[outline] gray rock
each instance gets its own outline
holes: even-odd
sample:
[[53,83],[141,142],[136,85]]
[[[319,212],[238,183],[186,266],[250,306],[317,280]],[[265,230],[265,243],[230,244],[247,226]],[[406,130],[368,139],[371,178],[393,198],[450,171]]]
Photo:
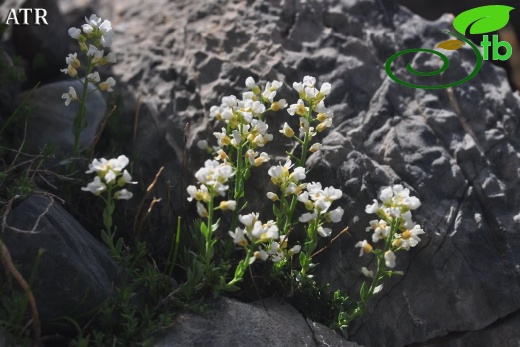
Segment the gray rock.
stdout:
[[[334,288],[349,289],[354,299],[362,281],[359,268],[369,263],[369,257],[358,258],[353,246],[365,237],[365,228],[371,217],[365,214],[364,207],[376,197],[381,187],[402,182],[424,203],[414,216],[427,232],[419,246],[408,253],[399,253],[396,269],[405,271],[405,276],[388,281],[364,318],[352,324],[349,335],[353,341],[368,346],[400,346],[428,341],[458,332],[478,331],[493,342],[493,331],[485,328],[520,309],[520,236],[519,129],[520,99],[509,88],[503,71],[485,62],[475,79],[453,88],[434,91],[404,87],[389,79],[384,69],[385,60],[393,54],[407,48],[432,47],[449,37],[438,30],[450,30],[450,16],[430,23],[389,1],[371,0],[288,1],[208,2],[200,0],[171,1],[115,0],[114,5],[118,20],[113,48],[119,59],[114,69],[118,80],[127,85],[129,110],[135,109],[138,96],[141,102],[136,151],[150,180],[159,166],[166,165],[171,182],[180,182],[185,123],[190,122],[188,170],[195,171],[205,157],[192,145],[213,132],[207,119],[210,106],[217,104],[222,96],[241,93],[246,76],[283,80],[288,86],[309,74],[333,84],[333,90],[326,100],[335,112],[334,127],[323,140],[326,150],[308,159],[309,179],[322,181],[342,189],[345,194],[341,202],[346,211],[343,221],[350,226],[352,237],[345,237],[319,259],[318,279],[332,284]],[[464,48],[450,54],[450,72],[433,78],[437,84],[455,80],[472,72],[475,59],[470,49]],[[422,53],[412,57],[418,70],[438,67],[438,60]],[[185,181],[173,195],[174,207],[179,212],[182,206]],[[285,87],[280,94],[294,102],[296,94]],[[395,63],[396,74],[404,75],[405,61]],[[286,147],[275,146],[270,153],[281,154]],[[514,331],[507,330],[504,339],[515,339]],[[422,81],[420,77],[410,76],[411,81]],[[128,115],[129,123],[135,114],[132,110]],[[281,115],[274,124],[283,122]]]
[[[47,196],[35,195],[26,199],[10,212],[7,219],[7,227],[1,237],[10,252],[14,263],[18,265],[21,273],[27,281],[35,265],[35,261],[40,248],[43,252],[36,270],[32,289],[38,308],[43,331],[55,332],[56,324],[68,323],[60,320],[64,317],[76,319],[80,325],[86,323],[95,313],[98,306],[113,294],[113,285],[121,283],[122,275],[121,268],[113,262],[106,249],[60,206],[59,202]],[[15,231],[11,227],[26,231],[35,230],[31,233]]]
[[225,298],[220,298],[214,304],[211,310],[201,315],[190,313],[184,313],[179,315],[173,325],[156,338],[154,347],[195,346],[205,347],[216,346],[231,346],[244,347],[259,344],[277,347],[308,346],[316,346],[354,347],[359,345],[347,341],[320,325],[304,319],[294,308],[287,304],[282,304],[274,298],[264,300],[265,308],[262,303],[248,304]]
[[[12,41],[17,50],[17,52],[27,60],[27,71],[32,81],[36,82],[41,81],[47,81],[60,74],[60,68],[66,67],[65,58],[67,55],[70,38],[67,32],[69,28],[63,19],[56,1],[50,0],[27,0],[20,4],[16,1],[10,1],[11,5],[18,5],[9,8],[20,8],[33,9],[27,14],[28,24],[23,26],[23,14],[17,15],[20,25],[15,25],[11,22],[12,32]],[[44,9],[46,12],[45,19],[48,25],[44,24],[43,19],[38,26],[35,23],[35,9]],[[39,13],[44,14],[41,10]]]
[[[26,140],[27,144],[32,151],[38,151],[46,145],[55,146],[58,158],[72,153],[74,141],[74,136],[72,132],[72,126],[79,104],[78,102],[71,102],[69,106],[65,106],[64,99],[60,99],[64,93],[68,93],[70,86],[74,87],[78,96],[82,94],[83,88],[82,83],[77,80],[62,81],[44,85],[33,90],[27,100],[27,105],[32,108],[27,126],[27,135]],[[90,94],[87,100],[87,117],[89,125],[81,134],[79,143],[80,147],[86,147],[92,144],[98,127],[106,113],[106,103],[101,92],[98,90]],[[15,104],[20,104],[30,91],[26,91],[17,97]],[[89,92],[94,90],[93,84],[89,84]]]

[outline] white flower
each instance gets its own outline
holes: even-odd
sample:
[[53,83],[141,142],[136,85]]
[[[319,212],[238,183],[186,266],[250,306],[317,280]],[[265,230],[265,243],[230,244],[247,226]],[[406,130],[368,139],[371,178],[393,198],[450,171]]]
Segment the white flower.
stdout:
[[94,14],[92,14],[89,18],[85,17],[85,20],[87,24],[93,27],[98,27],[98,26],[101,22],[102,19],[96,15]]
[[369,278],[373,278],[374,275],[372,271],[368,270],[366,267],[362,267],[361,270],[364,276],[368,277]]
[[268,259],[269,255],[266,251],[262,250],[258,251],[255,251],[253,256],[252,258],[252,262],[250,259],[250,265],[256,259],[262,259],[260,260],[265,261]]
[[111,21],[105,20],[99,26],[99,28],[102,33],[101,41],[103,46],[104,47],[108,47],[111,45],[113,33],[111,25]]
[[200,201],[197,201],[196,205],[197,211],[200,217],[205,218],[208,216],[208,212],[206,208],[204,206]]
[[376,213],[378,212],[379,207],[378,203],[376,199],[373,199],[374,203],[371,205],[366,205],[365,212],[369,214]]
[[96,50],[98,51],[94,52],[92,61],[94,64],[103,63],[102,59],[104,54],[104,50]]
[[387,187],[381,190],[379,197],[379,201],[380,199],[384,204],[388,204],[393,196],[393,192],[392,187]]
[[285,136],[289,138],[292,138],[294,136],[294,132],[292,128],[289,126],[287,122],[285,122],[283,126],[282,130],[278,131],[281,133]]
[[385,238],[389,235],[391,227],[387,223],[386,221],[382,220],[373,220],[369,222],[371,226],[366,229],[367,232],[373,230],[374,230],[374,234],[372,236],[372,240],[374,243],[380,240]]
[[240,215],[239,217],[239,221],[247,227],[252,227],[257,220],[258,222],[259,214],[260,213],[249,213],[251,214],[244,215]]
[[286,107],[287,107],[287,103],[285,99],[281,99],[277,101],[276,101],[271,104],[271,108],[273,111],[277,111]]
[[68,29],[68,34],[74,39],[78,39],[80,37],[81,33],[81,29],[73,27],[72,27]]
[[318,92],[318,90],[316,88],[312,87],[305,87],[304,91],[307,99],[314,99],[316,96]]
[[121,189],[114,194],[114,198],[116,199],[123,200],[127,200],[131,198],[132,198],[133,194],[126,189]]
[[321,226],[319,226],[317,230],[318,234],[322,237],[327,237],[331,235],[332,231],[330,228],[325,228]]
[[297,103],[296,104],[292,104],[288,107],[287,111],[291,116],[295,114],[297,114],[301,116],[306,116],[308,112],[308,107],[305,107],[305,105],[302,99],[298,99]]
[[102,183],[99,176],[96,176],[92,182],[88,183],[86,187],[82,187],[81,190],[86,191],[88,191],[96,195],[98,195],[103,191],[106,189],[106,184]]
[[246,236],[246,234],[243,229],[242,229],[238,227],[235,230],[235,232],[229,231],[229,235],[233,238],[233,242],[238,245],[240,246],[244,246],[244,247],[248,245],[248,241],[245,236]]
[[421,225],[416,225],[410,230],[408,230],[404,231],[401,235],[402,243],[402,248],[406,250],[410,250],[410,247],[414,247],[422,240],[417,236],[425,233],[421,227],[419,226]]
[[108,163],[110,166],[110,168],[118,173],[122,171],[129,163],[129,159],[124,155],[121,155],[117,157],[119,158],[110,159],[108,162]]
[[269,155],[265,152],[261,152],[258,158],[254,159],[253,164],[257,167],[266,162],[270,160]]
[[330,94],[331,90],[331,84],[327,82],[325,83],[323,83],[320,89],[320,93],[324,95],[326,95]]
[[221,210],[232,210],[234,211],[236,207],[236,201],[234,200],[229,200],[227,201],[222,201],[219,206]]
[[87,75],[87,80],[90,82],[95,83],[99,83],[100,81],[100,76],[98,72],[97,71],[92,73],[91,73]]
[[294,82],[293,85],[293,87],[299,94],[303,92],[304,88],[303,83],[299,82]]
[[355,246],[356,248],[360,248],[360,252],[359,256],[361,257],[365,253],[371,253],[372,251],[372,246],[365,240],[361,241],[359,241]]
[[329,217],[331,221],[331,222],[336,223],[340,222],[343,216],[344,212],[344,210],[340,207],[338,206],[337,208],[333,210],[328,212]]
[[305,76],[303,79],[303,84],[308,87],[310,88],[314,87],[314,86],[316,82],[316,78],[311,76]]
[[106,171],[108,168],[109,161],[104,158],[101,158],[101,160],[95,159],[93,159],[92,163],[89,164],[89,170],[84,173],[101,172]]
[[116,178],[116,173],[114,172],[115,171],[109,170],[108,171],[104,176],[103,178],[105,182],[109,184],[115,180]]
[[128,172],[127,170],[124,170],[123,174],[118,178],[117,183],[119,186],[123,186],[126,184],[137,184],[137,182],[133,181],[131,176]]
[[247,88],[252,89],[256,87],[257,86],[255,80],[251,76],[246,78],[245,84]]
[[71,101],[77,101],[78,99],[75,89],[73,87],[69,87],[69,92],[62,95],[62,99],[65,99],[65,105],[67,106],[69,105]]
[[318,143],[314,143],[309,149],[309,151],[313,153],[317,151],[322,149],[322,144]]
[[315,211],[312,213],[305,213],[301,216],[299,217],[299,221],[303,223],[309,222],[315,220],[317,217],[317,212]]
[[80,62],[77,57],[77,53],[72,53],[74,54],[69,54],[68,57],[64,58],[66,59],[66,64],[67,64],[74,67],[78,67],[81,65]]
[[187,191],[190,196],[186,199],[191,202],[194,199],[198,201],[203,201],[207,202],[211,199],[208,189],[205,185],[202,184],[199,190],[198,188],[193,185],[191,185],[187,187]]
[[289,253],[290,255],[299,253],[301,251],[301,247],[300,245],[296,245],[292,247],[289,251]]
[[296,183],[299,181],[303,180],[307,177],[306,176],[305,168],[301,167],[297,167],[292,171],[294,172],[289,175],[289,180]]
[[308,210],[312,210],[313,208],[313,204],[311,200],[309,200],[309,195],[308,191],[306,191],[298,195],[297,200],[303,203]]
[[111,92],[113,91],[112,87],[116,85],[116,82],[114,78],[110,77],[109,76],[105,82],[103,82],[99,83],[99,89],[104,91],[105,90],[109,92]]
[[91,44],[90,43],[88,50],[86,54],[88,56],[94,56],[95,53],[98,52],[98,48],[95,46]]
[[342,192],[340,189],[337,189],[332,186],[331,186],[324,189],[323,192],[324,195],[326,200],[333,201],[337,200],[341,198],[343,193]]
[[117,59],[114,53],[110,52],[112,53],[107,54],[106,59],[108,63],[113,63],[114,65],[117,61]]
[[267,198],[274,202],[275,201],[279,200],[279,199],[278,195],[272,192],[267,192],[266,194]]
[[388,250],[384,255],[385,261],[385,263],[388,268],[394,268],[395,266],[395,262],[396,258],[395,254],[392,251]]
[[277,225],[273,221],[269,221],[264,224],[257,220],[252,227],[251,234],[253,238],[261,241],[262,242],[266,242],[270,240],[277,239],[279,238],[279,231]]

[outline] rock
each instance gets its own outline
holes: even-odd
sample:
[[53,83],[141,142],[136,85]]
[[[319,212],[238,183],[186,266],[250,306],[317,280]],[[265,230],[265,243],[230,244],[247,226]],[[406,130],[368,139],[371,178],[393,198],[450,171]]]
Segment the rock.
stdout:
[[[520,234],[519,129],[520,99],[510,91],[503,71],[486,62],[475,78],[451,89],[434,90],[412,89],[389,80],[384,67],[386,61],[393,53],[412,48],[430,48],[449,37],[438,30],[450,30],[451,16],[429,22],[390,1],[372,0],[329,0],[326,5],[310,1],[274,1],[252,0],[247,2],[187,0],[180,1],[114,0],[118,20],[112,48],[119,60],[114,69],[118,83],[126,84],[127,122],[133,122],[138,98],[140,102],[136,152],[150,182],[158,168],[166,164],[165,176],[180,186],[171,196],[175,212],[181,211],[185,186],[194,182],[189,175],[181,182],[185,124],[191,123],[186,145],[191,156],[186,169],[194,172],[206,157],[193,145],[201,138],[212,138],[208,115],[210,106],[220,103],[221,96],[242,93],[246,76],[281,80],[288,86],[308,75],[316,76],[319,83],[327,81],[334,87],[326,102],[335,111],[334,128],[323,138],[324,150],[308,159],[309,180],[320,180],[343,190],[345,196],[339,203],[347,210],[342,222],[349,226],[352,237],[344,237],[319,258],[318,279],[350,292],[354,299],[362,281],[360,268],[369,264],[369,256],[359,258],[353,245],[366,237],[365,229],[371,217],[363,211],[383,186],[401,182],[422,200],[422,206],[413,216],[427,232],[417,249],[398,254],[396,270],[405,271],[404,277],[389,280],[364,317],[351,325],[349,335],[353,341],[366,346],[402,346],[445,337],[447,342],[456,340],[455,332],[473,332],[484,340],[494,341],[492,324],[520,310]],[[450,68],[445,74],[433,77],[433,85],[455,80],[472,72],[475,59],[471,49],[463,48],[450,54]],[[434,57],[422,53],[412,57],[418,70],[431,69],[440,63]],[[297,95],[287,87],[279,93],[293,103]],[[405,74],[405,61],[395,63],[396,75]],[[275,134],[278,124],[291,118],[280,115],[271,126]],[[269,153],[280,156],[287,147],[276,145]],[[515,340],[514,331],[510,329],[500,338]],[[422,77],[408,76],[411,80],[422,81]],[[162,232],[153,236],[162,242]],[[255,189],[268,187],[255,183]]]
[[319,346],[354,347],[359,345],[347,341],[323,326],[304,319],[294,308],[287,304],[282,304],[277,300],[272,298],[264,300],[265,308],[258,302],[251,305],[222,297],[217,300],[210,311],[200,315],[192,313],[184,313],[179,315],[171,327],[155,340],[154,347],[195,346],[206,347],[223,347],[232,346],[243,347],[260,344],[276,347],[309,346]]
[[8,337],[5,333],[3,329],[1,327],[0,330],[0,347],[8,347],[8,341],[9,343]]
[[[35,270],[35,277],[31,287],[37,304],[43,331],[55,333],[57,324],[64,324],[63,317],[75,319],[82,327],[95,313],[97,307],[113,294],[113,285],[121,283],[122,269],[113,262],[106,249],[63,209],[59,203],[48,196],[33,195],[22,202],[8,214],[7,227],[1,237],[8,248],[14,263],[19,265],[19,269],[25,279],[29,280],[32,271]],[[43,253],[36,269],[34,269],[36,257],[40,249]],[[16,231],[11,228],[16,228],[27,232]]]
[[39,26],[34,23],[35,11],[29,12],[27,16],[28,21],[28,25],[23,25],[23,14],[19,14],[17,17],[21,25],[15,25],[11,22],[12,32],[12,41],[18,53],[27,59],[27,74],[30,76],[31,86],[38,82],[47,82],[59,75],[62,68],[66,67],[65,58],[68,53],[69,42],[72,41],[68,34],[68,27],[64,19],[55,0],[27,0],[18,6],[13,6],[9,8],[44,9],[46,12],[45,19],[48,24],[46,26],[42,20]]
[[[82,83],[77,80],[62,81],[44,85],[31,91],[26,91],[17,97],[15,104],[19,105],[29,93],[27,105],[33,109],[28,118],[26,143],[32,151],[38,152],[47,144],[55,147],[57,156],[62,158],[72,153],[74,141],[74,136],[72,132],[72,126],[79,104],[78,102],[71,102],[69,106],[65,106],[64,101],[61,96],[68,91],[70,86],[74,87],[77,94],[81,95],[83,88]],[[106,113],[106,103],[101,92],[97,89],[87,98],[87,117],[89,125],[81,134],[79,143],[80,147],[86,147],[92,144],[99,125]],[[89,92],[94,90],[93,86],[89,83]]]

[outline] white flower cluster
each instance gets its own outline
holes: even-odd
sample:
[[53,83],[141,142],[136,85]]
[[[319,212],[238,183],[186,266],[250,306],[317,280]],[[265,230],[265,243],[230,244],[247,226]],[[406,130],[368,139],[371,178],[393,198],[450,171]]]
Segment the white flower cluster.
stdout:
[[[100,195],[102,192],[115,187],[123,187],[127,184],[135,184],[138,182],[132,182],[132,178],[128,171],[124,168],[128,165],[129,160],[124,154],[116,158],[108,160],[104,158],[99,159],[94,159],[92,163],[89,166],[89,170],[85,173],[96,173],[96,176],[93,181],[86,186],[81,188],[84,191],[90,192],[96,195]],[[124,188],[114,192],[113,198],[127,200],[131,198],[133,194]]]
[[[92,72],[92,68],[110,63],[115,64],[117,60],[113,52],[106,55],[103,48],[109,47],[112,41],[113,33],[111,22],[100,18],[94,14],[85,19],[87,23],[82,25],[81,29],[72,27],[68,31],[69,35],[74,39],[78,41],[81,51],[86,53],[89,63],[86,68],[88,72],[86,77],[89,83],[97,84],[99,90],[112,92],[116,82],[113,77],[109,77],[104,81],[102,81],[98,72]],[[66,59],[67,68],[60,70],[64,73],[72,77],[78,78],[78,73],[77,69],[81,67],[81,63],[76,53],[67,55]],[[69,87],[69,92],[62,95],[64,100],[67,107],[71,101],[78,101],[77,93],[73,87]]]
[[274,101],[278,89],[282,86],[282,82],[276,81],[267,82],[263,92],[251,76],[246,79],[246,86],[250,90],[242,94],[242,100],[233,95],[223,97],[220,106],[212,106],[210,109],[210,118],[227,123],[220,132],[214,132],[213,134],[217,140],[217,146],[209,147],[207,140],[202,140],[198,142],[198,147],[203,149],[208,148],[215,153],[215,160],[228,161],[229,146],[236,148],[247,148],[245,155],[251,166],[259,166],[270,160],[267,153],[263,152],[258,152],[257,149],[264,146],[273,139],[273,135],[268,133],[268,126],[263,117],[267,111],[276,111],[284,108],[288,105],[284,99]]
[[[394,268],[396,257],[394,253],[399,250],[408,250],[412,247],[414,247],[421,241],[418,235],[425,234],[421,227],[413,222],[411,211],[417,209],[421,204],[418,198],[410,195],[410,190],[399,184],[391,187],[384,188],[379,195],[380,202],[374,199],[374,203],[366,206],[365,211],[370,214],[375,213],[380,219],[370,221],[370,227],[365,228],[368,233],[373,231],[372,238],[372,242],[376,243],[380,240],[389,240],[391,245],[384,255],[387,267]],[[366,253],[371,253],[373,249],[372,245],[366,240],[357,243],[355,247],[360,247],[360,256]],[[396,229],[394,233],[392,227]]]
[[328,211],[333,201],[340,199],[342,196],[342,191],[331,186],[323,189],[321,183],[317,182],[313,182],[306,185],[306,191],[298,195],[298,200],[304,204],[307,210],[311,211],[300,216],[299,221],[305,223],[310,223],[316,221],[318,218],[319,226],[317,230],[319,235],[323,237],[327,237],[331,235],[332,230],[329,228],[324,228],[322,225],[323,222],[334,223],[340,222],[345,211],[339,206],[335,210]]
[[[305,76],[302,82],[297,82],[293,83],[293,87],[299,94],[299,98],[296,104],[291,104],[287,110],[291,116],[296,115],[300,116],[300,120],[299,137],[303,138],[307,132],[310,139],[315,136],[317,132],[321,132],[332,126],[333,111],[325,107],[324,100],[331,91],[331,84],[327,82],[323,83],[318,91],[315,86],[316,82],[316,78],[311,76]],[[286,137],[292,137],[294,132],[286,122],[281,131]],[[311,152],[321,149],[321,145],[317,143],[315,147],[311,147]],[[311,126],[312,122],[319,122],[316,127]],[[314,117],[314,113],[318,114]]]
[[[215,160],[207,160],[204,167],[200,168],[195,174],[196,177],[200,186],[199,188],[191,184],[187,189],[188,195],[189,193],[188,201],[192,201],[194,198],[197,202],[197,211],[200,217],[208,217],[208,212],[206,208],[202,203],[211,203],[215,195],[224,196],[229,187],[227,184],[229,178],[235,174],[234,170],[229,163],[220,163]],[[233,210],[237,207],[235,200],[221,201],[219,208],[223,210]]]
[[[300,181],[306,178],[305,168],[301,167],[296,167],[291,173],[290,170],[294,165],[289,158],[284,165],[273,166],[267,171],[271,178],[272,183],[280,187],[280,189],[284,195],[288,195],[292,194],[299,195],[302,191],[305,186],[304,184],[299,184]],[[278,201],[278,196],[274,193],[268,191],[267,197],[273,201]]]
[[262,223],[259,219],[259,213],[251,213],[246,215],[240,215],[239,220],[246,228],[237,227],[234,232],[229,230],[229,234],[233,239],[234,243],[240,246],[247,247],[250,243],[259,244],[265,244],[260,246],[259,250],[255,251],[249,262],[252,263],[257,259],[265,261],[270,258],[274,262],[279,262],[288,256],[291,256],[300,252],[301,246],[296,245],[287,250],[288,238],[286,234],[280,237],[278,228],[274,221],[271,220],[266,223]]

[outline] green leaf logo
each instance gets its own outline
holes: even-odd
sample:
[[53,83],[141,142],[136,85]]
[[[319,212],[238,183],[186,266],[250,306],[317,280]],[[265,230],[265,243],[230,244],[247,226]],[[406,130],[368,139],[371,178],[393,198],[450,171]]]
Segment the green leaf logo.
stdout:
[[499,30],[507,24],[509,20],[509,12],[515,8],[503,5],[488,5],[471,9],[463,12],[456,17],[453,22],[453,25],[456,30],[463,35],[466,35],[467,28],[470,28],[469,34],[483,34]]

